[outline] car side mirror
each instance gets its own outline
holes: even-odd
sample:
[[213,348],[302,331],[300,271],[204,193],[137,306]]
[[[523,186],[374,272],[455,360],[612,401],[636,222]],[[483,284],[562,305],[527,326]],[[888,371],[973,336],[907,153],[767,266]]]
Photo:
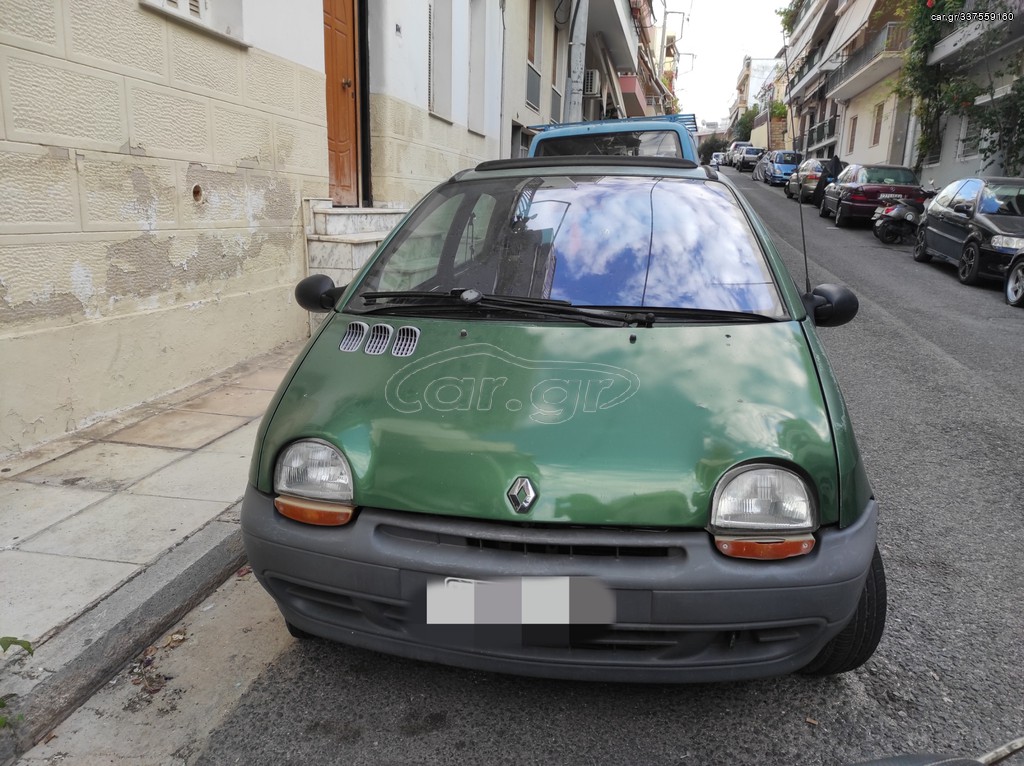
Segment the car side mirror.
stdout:
[[813,319],[815,325],[823,327],[833,327],[845,324],[852,320],[859,311],[859,302],[853,291],[844,286],[832,284],[824,284],[816,287],[808,294],[802,296],[803,302],[808,313]]
[[324,313],[333,310],[335,303],[347,289],[347,285],[336,286],[329,276],[321,274],[314,274],[303,279],[296,286],[294,293],[296,301],[300,307],[310,312],[317,313]]
[[953,212],[965,215],[969,217],[973,215],[973,205],[969,203],[955,203],[952,209]]

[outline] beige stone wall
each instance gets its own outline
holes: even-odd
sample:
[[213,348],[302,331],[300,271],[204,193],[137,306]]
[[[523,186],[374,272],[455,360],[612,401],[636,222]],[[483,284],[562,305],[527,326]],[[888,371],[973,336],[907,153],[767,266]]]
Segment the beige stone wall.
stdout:
[[0,19],[0,455],[22,450],[174,389],[306,334],[306,316],[293,302],[290,290],[306,269],[300,199],[327,195],[325,75],[261,51],[207,35],[131,0],[2,0]]
[[448,122],[403,100],[382,94],[372,94],[370,101],[370,135],[372,184],[375,203],[391,206],[410,206],[439,183],[458,171],[499,156],[498,138],[489,139],[460,125]]

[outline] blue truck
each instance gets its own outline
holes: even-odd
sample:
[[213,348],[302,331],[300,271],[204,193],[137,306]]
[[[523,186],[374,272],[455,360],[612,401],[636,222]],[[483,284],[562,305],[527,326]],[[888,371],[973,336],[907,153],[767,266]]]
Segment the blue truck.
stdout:
[[528,157],[545,157],[577,155],[615,155],[684,158],[700,164],[695,134],[697,127],[695,116],[691,114],[673,114],[650,117],[627,118],[532,126],[537,133],[531,142]]

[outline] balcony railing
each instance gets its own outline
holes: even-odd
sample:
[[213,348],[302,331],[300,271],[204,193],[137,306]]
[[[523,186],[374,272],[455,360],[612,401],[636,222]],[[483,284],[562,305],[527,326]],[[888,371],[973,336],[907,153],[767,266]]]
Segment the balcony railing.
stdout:
[[862,47],[847,56],[837,55],[840,66],[828,75],[826,91],[831,92],[879,56],[886,52],[902,51],[908,46],[909,38],[906,26],[898,22],[889,22],[875,37]]
[[812,126],[798,139],[798,147],[806,151],[810,148],[826,142],[835,137],[838,118],[834,116],[829,119]]

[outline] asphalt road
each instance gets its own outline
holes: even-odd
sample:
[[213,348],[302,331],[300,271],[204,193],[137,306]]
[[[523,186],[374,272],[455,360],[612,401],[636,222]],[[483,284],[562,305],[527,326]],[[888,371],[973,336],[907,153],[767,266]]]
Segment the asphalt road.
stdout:
[[[478,673],[394,658],[317,641],[285,643],[204,743],[190,748],[187,763],[216,764],[759,764],[842,764],[903,752],[933,750],[976,755],[1024,733],[1024,531],[1019,477],[1024,476],[1021,353],[1024,343],[1024,311],[1005,306],[997,285],[972,289],[959,284],[952,267],[914,263],[908,246],[883,247],[866,228],[838,230],[808,205],[803,207],[811,282],[845,282],[859,295],[862,309],[852,324],[820,331],[846,396],[863,455],[881,507],[880,543],[890,585],[888,626],[874,659],[857,671],[827,680],[793,677],[746,683],[671,687],[551,682]],[[798,206],[780,191],[725,169],[764,219],[799,284],[803,283]],[[266,624],[245,634],[253,641]]]

